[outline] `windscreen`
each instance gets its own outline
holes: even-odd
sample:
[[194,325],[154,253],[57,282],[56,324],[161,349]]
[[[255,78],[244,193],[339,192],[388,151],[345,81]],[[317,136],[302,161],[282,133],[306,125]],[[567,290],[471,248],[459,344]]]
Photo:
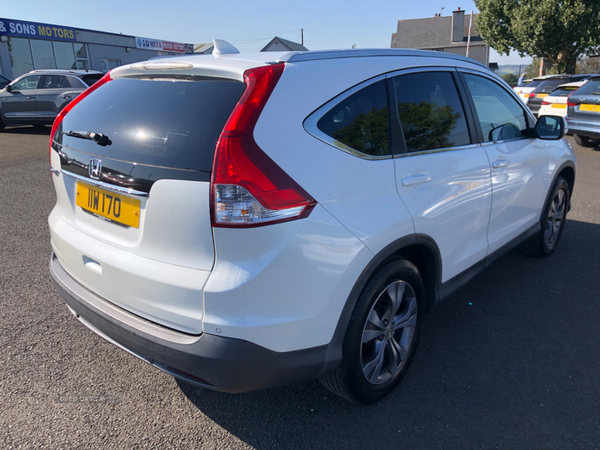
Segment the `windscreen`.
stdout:
[[[229,116],[245,90],[245,84],[240,81],[207,77],[193,80],[169,79],[118,79],[110,81],[86,97],[65,116],[57,141],[67,147],[94,155],[132,163],[171,168],[210,172],[217,141]],[[74,135],[88,132],[105,135],[108,141],[103,140],[103,145]]]

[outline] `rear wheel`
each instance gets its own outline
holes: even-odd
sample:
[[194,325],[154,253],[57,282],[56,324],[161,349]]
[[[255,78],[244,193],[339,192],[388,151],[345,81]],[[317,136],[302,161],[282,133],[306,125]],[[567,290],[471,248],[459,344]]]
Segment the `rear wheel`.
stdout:
[[5,124],[2,120],[0,116],[0,131],[4,130],[5,126]]
[[598,147],[600,144],[600,139],[594,139],[576,134],[574,134],[574,139],[579,146],[591,148],[592,147]]
[[412,361],[418,342],[421,325],[425,310],[424,288],[418,269],[409,261],[402,259],[395,259],[383,266],[365,287],[358,300],[345,337],[342,362],[333,374],[321,381],[324,386],[334,393],[355,403],[368,404],[381,400],[395,389]]
[[521,250],[525,253],[531,256],[548,256],[553,252],[557,245],[563,232],[570,200],[570,189],[568,183],[563,177],[559,176],[555,182],[552,192],[542,214],[541,225],[541,230],[522,246]]

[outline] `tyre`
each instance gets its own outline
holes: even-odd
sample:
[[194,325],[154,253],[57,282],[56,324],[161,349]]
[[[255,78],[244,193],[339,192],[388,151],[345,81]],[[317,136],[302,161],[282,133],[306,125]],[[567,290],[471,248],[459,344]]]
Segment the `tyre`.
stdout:
[[5,124],[0,117],[0,131],[3,131],[5,128]]
[[418,270],[411,262],[403,259],[394,259],[378,270],[364,288],[358,300],[347,330],[343,345],[343,359],[336,371],[320,382],[332,392],[354,403],[369,404],[379,401],[392,392],[400,382],[411,362],[418,344],[421,324],[425,313],[425,293],[423,283]]
[[590,148],[592,147],[596,147],[600,145],[600,139],[594,139],[576,134],[574,134],[574,139],[578,145],[582,147],[586,147]]
[[563,232],[570,200],[570,189],[568,183],[563,177],[559,176],[555,182],[550,196],[541,216],[541,230],[521,246],[521,251],[527,255],[539,257],[548,256],[553,252],[557,245]]

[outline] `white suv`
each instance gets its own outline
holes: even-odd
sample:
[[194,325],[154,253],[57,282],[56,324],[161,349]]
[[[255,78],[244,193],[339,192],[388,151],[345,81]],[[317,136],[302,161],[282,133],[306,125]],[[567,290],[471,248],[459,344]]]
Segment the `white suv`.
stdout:
[[59,292],[79,321],[111,342],[172,375],[202,387],[234,393],[319,379],[328,389],[354,402],[370,403],[385,397],[399,383],[415,352],[425,313],[506,251],[521,243],[533,255],[550,255],[561,236],[575,179],[575,156],[564,138],[564,119],[546,115],[537,122],[509,86],[487,68],[470,59],[437,52],[405,50],[374,50],[241,54],[218,42],[215,54],[158,59],[115,69],[65,108],[51,130],[50,164],[58,201],[49,218],[53,252],[49,268]]

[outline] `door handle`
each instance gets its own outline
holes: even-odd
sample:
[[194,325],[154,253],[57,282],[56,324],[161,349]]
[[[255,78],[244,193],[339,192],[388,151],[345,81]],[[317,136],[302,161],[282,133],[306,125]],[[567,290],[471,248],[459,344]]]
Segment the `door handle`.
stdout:
[[71,97],[68,95],[62,95],[61,97],[66,99],[70,99]]
[[497,160],[492,163],[492,167],[496,169],[505,168],[509,166],[509,161],[504,159],[500,159],[498,160]]
[[426,183],[430,181],[431,179],[431,175],[426,173],[424,174],[420,174],[411,176],[404,178],[401,182],[403,186],[408,187]]
[[27,99],[32,100],[36,98],[32,96],[28,96]]

